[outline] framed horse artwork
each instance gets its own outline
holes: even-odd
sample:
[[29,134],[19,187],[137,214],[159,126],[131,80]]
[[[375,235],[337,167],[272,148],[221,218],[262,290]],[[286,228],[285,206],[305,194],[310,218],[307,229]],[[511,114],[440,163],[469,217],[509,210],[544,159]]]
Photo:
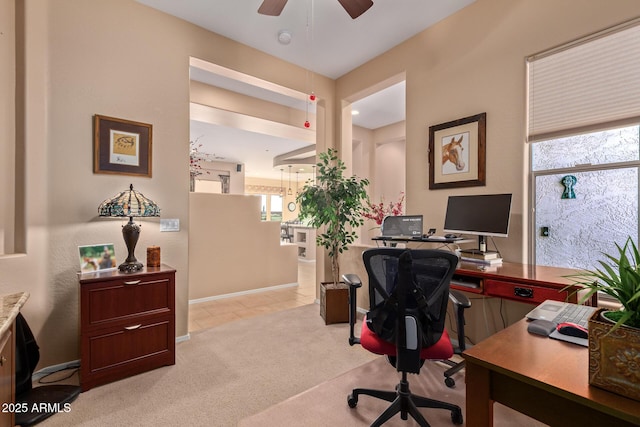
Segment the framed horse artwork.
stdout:
[[484,186],[486,182],[486,112],[476,115],[429,127],[429,189],[456,188],[474,186]]

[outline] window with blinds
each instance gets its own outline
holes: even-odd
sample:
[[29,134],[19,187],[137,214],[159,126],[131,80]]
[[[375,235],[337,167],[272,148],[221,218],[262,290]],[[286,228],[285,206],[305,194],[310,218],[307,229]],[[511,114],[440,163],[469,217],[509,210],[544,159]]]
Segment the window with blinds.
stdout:
[[593,130],[617,127],[638,122],[640,118],[640,18],[562,46],[527,58],[528,82],[528,141],[536,141],[583,133]]
[[527,58],[528,140],[530,144],[531,198],[532,213],[529,238],[531,253],[530,262],[541,265],[587,269],[598,268],[603,253],[616,253],[616,244],[624,244],[628,236],[637,241],[639,236],[640,146],[640,18],[624,24]]

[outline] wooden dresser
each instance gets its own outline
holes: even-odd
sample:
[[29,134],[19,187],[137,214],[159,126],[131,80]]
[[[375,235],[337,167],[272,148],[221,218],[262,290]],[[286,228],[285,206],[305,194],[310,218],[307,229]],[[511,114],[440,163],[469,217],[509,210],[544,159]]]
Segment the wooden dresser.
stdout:
[[96,386],[124,378],[163,366],[175,364],[175,269],[164,265],[158,267],[147,267],[137,273],[123,273],[116,270],[79,275],[80,289],[80,349],[81,359],[80,382],[82,391],[86,391]]

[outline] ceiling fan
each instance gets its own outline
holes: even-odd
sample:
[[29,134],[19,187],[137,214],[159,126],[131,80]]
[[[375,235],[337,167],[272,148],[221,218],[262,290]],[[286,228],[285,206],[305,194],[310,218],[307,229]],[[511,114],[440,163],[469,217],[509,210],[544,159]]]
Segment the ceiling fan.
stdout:
[[[368,10],[373,4],[373,0],[338,0],[338,1],[352,18],[355,19]],[[287,2],[287,0],[263,0],[263,2],[257,12],[264,15],[279,16]]]

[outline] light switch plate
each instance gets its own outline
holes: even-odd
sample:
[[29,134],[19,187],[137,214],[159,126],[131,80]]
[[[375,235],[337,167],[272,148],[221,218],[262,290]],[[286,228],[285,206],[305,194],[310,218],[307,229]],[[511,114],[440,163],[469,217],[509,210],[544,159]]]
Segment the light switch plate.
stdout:
[[161,219],[160,222],[160,232],[167,232],[178,231],[180,230],[180,226],[179,219]]

